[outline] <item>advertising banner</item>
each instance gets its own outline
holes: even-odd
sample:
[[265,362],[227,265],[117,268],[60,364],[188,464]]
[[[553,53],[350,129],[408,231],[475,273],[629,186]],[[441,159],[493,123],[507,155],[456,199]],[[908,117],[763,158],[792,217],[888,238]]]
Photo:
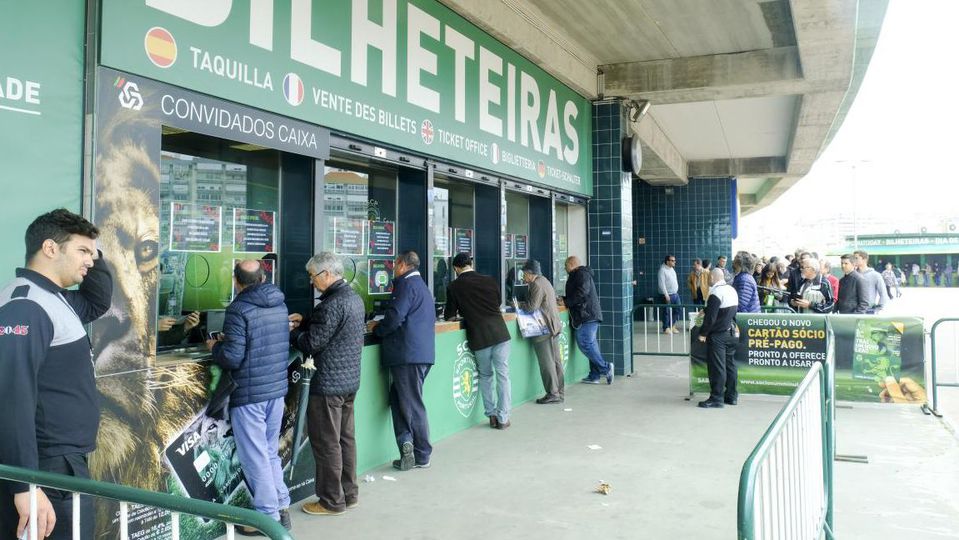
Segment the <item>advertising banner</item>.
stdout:
[[201,252],[219,252],[221,244],[222,218],[222,207],[215,206],[188,204],[173,202],[171,206],[170,243],[170,251]]
[[514,258],[524,260],[528,258],[528,236],[516,234],[517,235],[513,235],[513,244]]
[[[832,330],[835,350],[835,390],[837,400],[892,403],[926,403],[924,373],[923,324],[921,319],[911,317],[895,318],[867,315],[739,314],[736,319],[741,332],[736,357],[739,393],[790,395],[813,363],[826,360],[828,345],[827,323]],[[709,392],[706,362],[707,346],[698,342],[698,325],[691,332],[690,392]]]
[[473,239],[474,231],[471,229],[466,229],[454,228],[453,230],[455,250],[457,254],[462,253],[473,255]]
[[388,257],[394,256],[395,248],[395,224],[391,221],[371,221],[369,224],[369,255]]
[[171,0],[103,0],[101,64],[359,136],[586,195],[592,195],[591,162],[591,109],[589,101],[436,0],[357,1],[321,0],[282,2],[187,2]]
[[334,218],[334,253],[341,255],[364,255],[364,235],[367,222],[364,220],[344,218]]
[[[81,212],[84,68],[85,2],[59,2],[53,9],[50,3],[0,0],[0,48],[3,52],[0,67],[0,161],[2,168],[0,179],[5,187],[0,246],[22,246],[24,230],[35,217],[52,209],[63,207],[75,212]],[[6,249],[0,256],[3,281],[13,278],[14,268],[23,265],[23,252],[19,249]]]
[[275,213],[271,211],[266,211],[249,209],[233,208],[234,228],[234,252],[246,252],[271,253],[275,251]]
[[504,241],[504,256],[507,260],[513,258],[513,234],[506,234]]
[[394,268],[394,261],[390,259],[368,259],[368,290],[370,295],[377,295],[390,294],[392,291],[392,283]]

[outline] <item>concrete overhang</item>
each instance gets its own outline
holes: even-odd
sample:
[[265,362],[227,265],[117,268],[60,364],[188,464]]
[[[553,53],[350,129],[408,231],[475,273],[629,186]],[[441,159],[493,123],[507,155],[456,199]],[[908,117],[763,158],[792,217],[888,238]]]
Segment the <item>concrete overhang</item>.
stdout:
[[648,114],[632,127],[643,143],[644,163],[640,177],[651,184],[684,184],[690,178],[739,177],[740,207],[745,214],[771,203],[808,172],[838,130],[857,93],[878,38],[888,0],[591,0],[441,0],[442,2],[533,61],[583,95],[592,98],[621,98],[652,103]]

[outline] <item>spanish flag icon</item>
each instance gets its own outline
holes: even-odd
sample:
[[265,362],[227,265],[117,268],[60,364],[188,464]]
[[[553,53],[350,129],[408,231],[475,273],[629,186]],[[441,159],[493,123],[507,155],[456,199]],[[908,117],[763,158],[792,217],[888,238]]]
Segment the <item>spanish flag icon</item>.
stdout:
[[171,33],[163,27],[153,27],[146,33],[144,43],[145,51],[148,57],[155,66],[162,68],[168,68],[175,63],[177,56],[177,47],[176,42]]

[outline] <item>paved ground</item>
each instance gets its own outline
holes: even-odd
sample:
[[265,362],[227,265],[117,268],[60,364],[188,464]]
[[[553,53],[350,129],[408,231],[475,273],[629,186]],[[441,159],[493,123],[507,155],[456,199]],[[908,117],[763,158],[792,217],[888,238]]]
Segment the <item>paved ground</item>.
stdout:
[[[514,411],[514,427],[502,433],[480,425],[436,444],[432,469],[401,473],[385,467],[370,472],[375,481],[361,484],[360,506],[338,517],[315,517],[294,511],[294,535],[299,539],[342,538],[441,539],[453,538],[604,539],[735,539],[736,501],[741,464],[784,402],[783,398],[744,396],[737,407],[704,411],[683,400],[688,388],[687,361],[680,358],[640,358],[635,376],[618,378],[612,387],[572,385],[564,405],[523,405]],[[924,415],[915,407],[857,405],[837,411],[839,453],[868,455],[869,464],[837,463],[837,532],[843,538],[931,539],[959,538],[959,441],[934,417]],[[612,484],[608,497],[593,492],[601,480]]]

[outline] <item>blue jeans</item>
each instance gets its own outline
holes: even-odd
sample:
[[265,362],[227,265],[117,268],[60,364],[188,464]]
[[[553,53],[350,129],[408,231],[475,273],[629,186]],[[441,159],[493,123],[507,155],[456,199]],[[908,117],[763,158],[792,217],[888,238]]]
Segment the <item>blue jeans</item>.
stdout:
[[239,459],[247,484],[253,497],[253,508],[279,521],[279,509],[288,508],[290,504],[290,497],[288,489],[284,482],[280,457],[278,451],[279,437],[284,408],[284,398],[277,398],[268,401],[230,408],[230,418]]
[[607,373],[612,366],[604,360],[600,351],[597,340],[597,336],[599,325],[599,321],[589,321],[581,324],[575,331],[576,341],[580,349],[589,360],[590,364],[589,378],[594,380]]
[[[510,342],[506,341],[474,352],[479,376],[479,386],[484,405],[485,417],[496,416],[501,423],[508,422],[511,405],[511,386],[509,376],[509,366]],[[493,380],[494,370],[496,378],[496,398],[494,402],[493,389]]]
[[[681,318],[681,313],[680,308],[665,306],[661,308],[662,314],[662,328],[664,331],[678,322]],[[681,302],[678,293],[673,293],[669,295],[669,304],[675,304],[677,305]]]

